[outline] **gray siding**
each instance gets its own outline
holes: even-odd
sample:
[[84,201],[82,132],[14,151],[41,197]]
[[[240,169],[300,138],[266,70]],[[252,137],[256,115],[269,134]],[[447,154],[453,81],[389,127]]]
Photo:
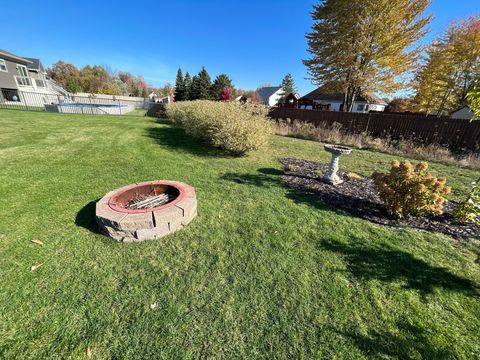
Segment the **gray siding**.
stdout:
[[4,88],[17,89],[18,87],[15,80],[14,76],[19,75],[19,73],[17,69],[17,63],[11,61],[5,58],[1,59],[5,60],[8,72],[6,72],[0,71],[0,88]]

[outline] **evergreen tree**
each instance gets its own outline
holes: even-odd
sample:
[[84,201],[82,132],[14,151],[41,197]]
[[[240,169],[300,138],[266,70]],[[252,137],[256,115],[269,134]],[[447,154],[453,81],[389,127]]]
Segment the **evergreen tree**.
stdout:
[[215,79],[212,85],[212,92],[211,90],[213,100],[219,100],[222,98],[222,94],[224,89],[229,88],[233,91],[233,87],[232,80],[225,74],[219,74]]
[[76,79],[71,77],[68,77],[66,81],[65,89],[70,92],[74,94],[82,91],[80,83],[81,82]]
[[184,99],[187,100],[192,100],[191,96],[192,88],[191,90],[192,84],[192,79],[188,71],[187,71],[185,75],[184,82],[185,92]]
[[193,77],[192,82],[192,87],[191,96],[193,100],[199,99],[202,100],[211,100],[211,93],[210,95],[211,88],[211,79],[208,73],[203,66],[199,74]]
[[297,91],[294,81],[293,76],[289,73],[288,72],[282,81],[281,86],[283,90],[283,94],[279,101],[279,103],[283,103],[288,95],[292,93],[296,93]]
[[420,51],[417,41],[426,33],[425,27],[431,20],[431,16],[423,16],[424,12],[430,3],[430,0],[398,0],[394,1],[384,0],[322,0],[314,8],[312,14],[314,22],[311,32],[306,35],[311,58],[304,61],[313,82],[319,85],[334,81],[339,84],[344,95],[343,107],[344,111],[352,111],[354,101],[359,94],[374,91],[388,93],[407,87],[406,79],[401,77],[415,68]]
[[183,75],[181,68],[179,68],[177,74],[176,80],[174,97],[175,101],[181,101],[185,100],[185,85]]

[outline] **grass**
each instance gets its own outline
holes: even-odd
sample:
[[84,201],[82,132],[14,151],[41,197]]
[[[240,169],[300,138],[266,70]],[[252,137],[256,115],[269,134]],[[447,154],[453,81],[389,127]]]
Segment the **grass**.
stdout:
[[[319,143],[273,135],[269,149],[236,159],[209,148],[165,122],[138,116],[85,116],[0,110],[0,189],[2,196],[0,211],[0,335],[0,359],[84,358],[88,347],[94,359],[201,358],[334,358],[341,359],[384,358],[476,358],[480,353],[479,240],[457,241],[445,236],[412,230],[387,228],[343,214],[309,197],[282,187],[278,157],[288,156],[326,162],[329,158]],[[110,190],[134,182],[153,179],[181,180],[196,187],[199,216],[183,230],[163,240],[123,245],[94,232],[94,202]],[[341,160],[341,167],[365,176],[377,168],[384,169],[395,156],[357,149]],[[479,172],[433,163],[432,171],[447,176],[457,198],[462,196]],[[35,239],[44,242],[42,247],[30,241]],[[31,265],[44,264],[33,272]],[[157,303],[155,311],[148,306]]]

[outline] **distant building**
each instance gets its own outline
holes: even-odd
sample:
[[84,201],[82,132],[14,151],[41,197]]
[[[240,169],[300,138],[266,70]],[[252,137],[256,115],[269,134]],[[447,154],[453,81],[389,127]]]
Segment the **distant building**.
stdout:
[[261,101],[264,105],[272,106],[276,106],[284,94],[284,90],[279,86],[275,87],[264,87],[257,89],[257,93]]
[[291,108],[298,108],[298,102],[300,98],[300,95],[297,93],[289,93],[285,98],[284,102],[282,104],[278,104],[282,107]]
[[39,59],[18,56],[4,50],[0,49],[0,101],[5,102],[11,101],[15,102],[19,102],[23,101],[21,92],[42,94],[43,95],[49,95],[66,94],[67,92],[56,83],[49,79],[43,66]]
[[[322,87],[315,90],[300,98],[299,103],[302,104],[314,104],[312,105],[305,105],[306,108],[319,108],[319,107],[333,111],[342,111],[342,106],[344,98],[344,93],[326,93],[322,91]],[[377,96],[372,94],[363,95],[357,96],[353,106],[352,112],[365,113],[372,111],[383,111],[388,104]]]
[[468,105],[466,105],[461,108],[451,113],[450,118],[455,119],[462,119],[471,120],[475,119],[475,115],[473,111],[470,109]]

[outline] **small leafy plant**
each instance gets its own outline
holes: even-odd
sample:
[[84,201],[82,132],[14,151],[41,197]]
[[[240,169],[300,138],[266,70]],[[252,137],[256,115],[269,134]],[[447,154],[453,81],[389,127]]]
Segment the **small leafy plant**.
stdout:
[[288,170],[290,172],[296,172],[297,170],[297,169],[296,165],[292,164],[289,164],[288,167],[287,171]]
[[428,164],[425,162],[418,163],[415,167],[408,161],[404,161],[400,162],[396,160],[392,162],[390,173],[374,173],[373,178],[381,198],[384,202],[389,213],[393,216],[400,218],[410,215],[422,216],[431,215],[439,215],[443,213],[443,207],[446,200],[444,195],[450,193],[451,189],[446,183],[446,178],[437,178],[428,172]]
[[471,222],[480,224],[480,179],[476,182],[472,182],[472,188],[468,196],[464,201],[459,203],[455,209],[453,214],[456,219],[460,222],[464,223]]

